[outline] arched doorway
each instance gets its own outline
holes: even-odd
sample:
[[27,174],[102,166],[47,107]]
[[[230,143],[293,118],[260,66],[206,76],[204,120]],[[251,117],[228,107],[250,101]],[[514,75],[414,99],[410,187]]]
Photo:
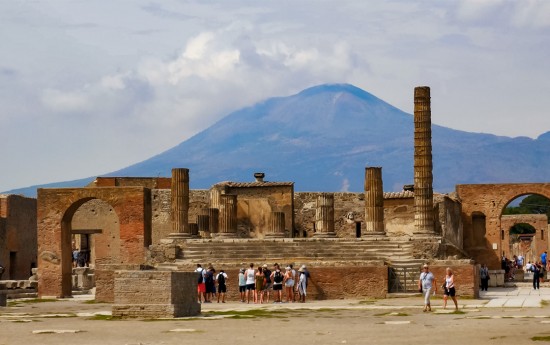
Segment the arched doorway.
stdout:
[[[118,234],[114,232],[106,235],[104,228],[95,242],[95,262],[103,260],[109,260],[122,264],[140,264],[144,262],[146,249],[151,243],[151,204],[150,191],[142,187],[102,187],[100,188],[79,188],[39,189],[37,200],[38,248],[38,258],[39,296],[68,297],[72,295],[72,245],[73,225],[73,218],[76,222],[79,216],[75,217],[76,211],[87,213],[88,205],[78,211],[83,205],[92,200],[103,200],[117,216]],[[106,240],[99,241],[100,236]],[[104,248],[110,248],[103,253]]]

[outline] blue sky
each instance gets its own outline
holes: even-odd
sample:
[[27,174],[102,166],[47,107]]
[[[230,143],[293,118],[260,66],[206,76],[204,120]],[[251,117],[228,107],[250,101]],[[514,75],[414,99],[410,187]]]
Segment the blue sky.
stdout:
[[37,184],[68,180],[104,174],[143,160],[172,147],[211,125],[230,112],[269,97],[290,95],[310,86],[326,83],[351,83],[412,114],[414,86],[429,85],[432,93],[432,119],[434,123],[456,129],[500,135],[536,137],[550,129],[550,2],[529,0],[517,1],[409,1],[322,1],[191,1],[41,0],[41,1],[0,1],[0,110],[1,156],[0,191]]

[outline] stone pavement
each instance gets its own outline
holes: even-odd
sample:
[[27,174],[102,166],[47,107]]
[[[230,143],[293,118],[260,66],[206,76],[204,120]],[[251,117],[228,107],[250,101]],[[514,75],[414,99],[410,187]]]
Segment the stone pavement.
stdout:
[[[423,299],[420,294],[391,294],[387,299],[352,300],[348,299],[332,300],[310,300],[305,303],[289,303],[275,304],[271,302],[264,304],[249,304],[236,301],[229,301],[225,303],[203,303],[201,307],[203,312],[212,311],[235,310],[245,310],[261,308],[270,310],[283,308],[288,309],[321,309],[325,308],[346,309],[407,309],[417,307],[421,308],[423,304]],[[539,308],[546,305],[542,301],[550,302],[550,287],[542,287],[538,290],[534,290],[530,283],[517,283],[513,286],[490,288],[488,292],[482,291],[479,299],[463,299],[458,297],[459,309],[498,308]],[[442,309],[443,299],[440,293],[432,298],[432,309],[437,310]],[[454,310],[453,301],[448,299],[448,310]]]

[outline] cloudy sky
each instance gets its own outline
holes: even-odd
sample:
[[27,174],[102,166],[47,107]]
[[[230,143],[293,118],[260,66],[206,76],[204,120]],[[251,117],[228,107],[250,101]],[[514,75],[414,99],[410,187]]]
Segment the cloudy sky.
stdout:
[[68,180],[104,174],[143,160],[174,146],[211,125],[228,113],[269,97],[290,95],[310,86],[326,83],[351,83],[411,114],[413,109],[414,86],[429,85],[432,93],[432,119],[434,123],[456,129],[500,135],[536,137],[550,128],[550,1],[513,1],[485,0],[451,1],[279,0],[275,1],[155,0],[58,0],[12,1],[0,1],[0,191],[37,184]]

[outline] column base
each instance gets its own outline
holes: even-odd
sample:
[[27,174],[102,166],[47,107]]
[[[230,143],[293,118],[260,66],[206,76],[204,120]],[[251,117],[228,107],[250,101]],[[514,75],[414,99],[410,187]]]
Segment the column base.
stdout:
[[199,234],[200,238],[211,238],[211,236],[210,232],[204,231],[199,231]]
[[167,238],[172,239],[191,239],[192,237],[192,235],[188,233],[170,233],[167,237]]
[[362,233],[362,237],[386,237],[386,232],[371,231],[373,232],[368,232]]
[[316,232],[315,234],[314,232],[313,238],[336,238],[337,236],[335,232]]
[[238,237],[236,233],[217,233],[215,237],[221,239],[233,239]]

